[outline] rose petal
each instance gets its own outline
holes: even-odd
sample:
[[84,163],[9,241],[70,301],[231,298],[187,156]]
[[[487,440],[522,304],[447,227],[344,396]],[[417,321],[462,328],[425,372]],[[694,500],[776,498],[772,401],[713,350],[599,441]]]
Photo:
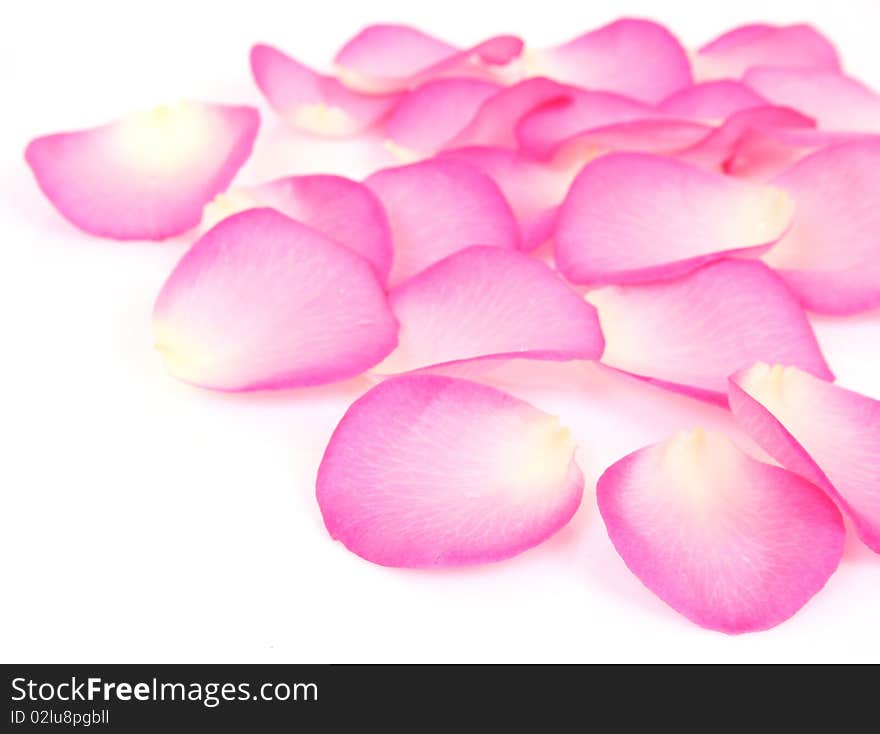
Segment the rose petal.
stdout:
[[723,435],[698,431],[682,432],[664,442],[638,450],[608,468],[597,483],[597,501],[610,538],[629,569],[664,602],[700,626],[730,634],[764,630],[787,620],[821,589],[838,566],[843,552],[845,531],[839,510],[819,489],[796,474],[747,457]]
[[176,266],[159,295],[153,314],[155,341],[171,374],[194,385],[228,391],[283,388],[320,384],[351,377],[376,364],[396,346],[397,324],[389,309],[381,286],[367,261],[314,230],[270,209],[251,209],[224,220],[195,243]]
[[880,239],[880,140],[852,142],[823,149],[809,156],[775,179],[774,183],[788,191],[797,204],[792,228],[764,257],[765,261],[779,272],[804,305],[811,310],[828,313],[847,314],[880,306],[880,257],[877,252]]
[[407,375],[382,382],[351,406],[332,436],[317,475],[317,497],[328,531],[351,551],[372,562],[388,566],[409,567],[453,566],[503,560],[542,542],[566,524],[580,504],[585,479],[574,460],[575,447],[568,429],[561,427],[558,419],[496,389],[463,380],[431,375]]
[[522,50],[522,41],[514,36],[496,36],[467,49],[463,50],[409,26],[388,24],[368,26],[346,43],[336,56],[335,61],[341,78],[355,88],[367,91],[395,91],[412,88],[429,80],[445,76],[471,76],[491,78],[495,67],[503,67],[517,58]]
[[468,125],[484,101],[502,89],[501,85],[485,80],[448,78],[431,81],[406,94],[384,124],[384,130],[393,143],[418,154],[434,153]]
[[746,84],[774,103],[791,107],[814,118],[821,129],[848,132],[869,132],[880,133],[880,96],[856,79],[832,72],[767,68],[757,68],[749,71],[744,78]]
[[497,185],[487,176],[473,166],[450,160],[430,160],[419,163],[379,171],[366,179],[365,183],[380,199],[387,212],[392,231],[395,255],[389,282],[393,286],[449,255],[472,245],[484,245],[516,249],[519,245],[519,233],[515,218]]
[[309,226],[367,259],[382,282],[387,279],[392,260],[391,232],[383,207],[374,194],[364,184],[336,175],[304,175],[283,178],[256,186],[242,187],[217,196],[205,209],[203,225],[205,231],[233,214],[253,208],[271,207],[293,219]]
[[54,134],[32,140],[24,155],[42,191],[60,213],[74,225],[91,234],[117,239],[161,239],[184,232],[199,223],[204,204],[228,186],[235,174],[250,154],[259,125],[259,114],[252,108],[188,102],[133,114],[116,122],[83,131]]
[[835,72],[840,71],[840,61],[832,43],[809,25],[774,26],[761,24],[740,27],[726,33],[702,47],[694,58],[696,74],[699,79],[715,79],[725,77],[739,78],[751,67],[767,66],[825,70]]
[[549,158],[558,152],[563,145],[574,143],[589,144],[599,149],[613,150],[674,151],[690,146],[707,135],[712,127],[689,120],[674,119],[653,107],[613,93],[580,91],[542,105],[525,115],[516,126],[516,134],[520,147],[530,155],[540,158]]
[[491,177],[498,185],[511,207],[520,227],[523,249],[532,250],[544,243],[552,234],[555,225],[557,208],[564,198],[572,181],[591,154],[567,156],[560,156],[549,162],[540,162],[515,151],[499,147],[476,146],[445,151],[440,154],[440,158],[457,160],[473,165]]
[[599,359],[604,345],[595,310],[544,264],[524,254],[492,247],[473,247],[454,254],[420,273],[388,294],[391,308],[400,325],[398,348],[373,371],[383,374],[405,372],[429,366],[483,358],[515,357],[546,360]]
[[518,144],[532,155],[546,156],[564,141],[581,132],[600,128],[616,123],[649,118],[657,112],[655,108],[639,101],[609,92],[597,92],[581,90],[573,90],[564,95],[555,95],[534,108],[521,118],[515,129]]
[[880,136],[868,133],[832,132],[800,127],[786,127],[760,126],[747,130],[733,146],[722,166],[724,172],[730,175],[745,178],[750,178],[766,181],[782,173],[808,154],[822,148],[841,143],[862,140],[880,139]]
[[815,120],[789,108],[769,105],[744,109],[733,113],[719,126],[691,146],[675,152],[675,157],[710,170],[727,172],[730,160],[742,141],[752,134],[774,133],[779,130],[806,130],[815,128]]
[[556,263],[563,275],[574,283],[596,284],[641,282],[678,276],[713,260],[734,255],[756,257],[786,232],[791,220],[794,204],[781,189],[733,179],[663,157],[637,153],[611,153],[587,164],[573,183],[559,213],[555,233]]
[[698,83],[678,91],[669,96],[658,106],[659,110],[673,116],[708,121],[722,120],[741,110],[767,105],[767,101],[743,83],[727,79]]
[[645,101],[655,103],[691,83],[692,77],[686,53],[676,38],[664,27],[654,22],[635,19],[622,19],[582,35],[565,44],[552,48],[532,52],[528,59],[532,66],[531,71],[567,83],[587,88],[612,91]]
[[317,73],[274,48],[266,45],[255,45],[250,52],[251,67],[255,82],[269,103],[288,124],[297,129],[309,133],[328,136],[345,136],[355,134],[371,127],[387,116],[400,98],[398,94],[370,95],[349,89],[333,77]]
[[606,346],[601,362],[664,386],[677,385],[685,392],[723,402],[727,393],[726,377],[743,366],[762,360],[797,365],[822,378],[832,378],[804,312],[778,276],[759,261],[728,260],[714,263],[676,280],[637,286],[611,286],[590,292],[588,299],[597,307]]
[[691,120],[665,119],[645,119],[620,122],[600,128],[577,133],[552,150],[553,155],[558,155],[562,151],[573,145],[577,147],[589,146],[598,151],[624,151],[666,154],[673,154],[692,145],[703,138],[712,130],[711,126]]
[[796,368],[758,364],[734,375],[730,381],[730,405],[738,422],[760,446],[785,467],[803,476],[827,492],[852,519],[860,538],[874,551],[880,553],[880,439],[880,402],[821,380]]
[[511,148],[517,148],[519,144],[515,132],[516,125],[523,116],[545,103],[567,99],[582,92],[546,78],[537,77],[524,80],[501,90],[485,101],[467,126],[449,143],[449,147],[484,146],[497,146]]

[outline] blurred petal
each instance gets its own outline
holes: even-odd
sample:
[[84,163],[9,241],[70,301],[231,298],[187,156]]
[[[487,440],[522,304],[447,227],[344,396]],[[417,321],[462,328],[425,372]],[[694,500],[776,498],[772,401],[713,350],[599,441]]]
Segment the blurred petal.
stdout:
[[685,52],[678,40],[664,27],[651,21],[632,19],[622,19],[580,36],[565,44],[552,48],[532,52],[529,58],[533,73],[551,77],[561,82],[591,89],[611,91],[645,101],[655,103],[692,82],[690,65]]
[[528,149],[548,148],[547,144],[539,145],[537,141],[550,140],[556,144],[582,131],[604,127],[615,123],[645,119],[657,114],[655,107],[615,93],[599,91],[572,90],[563,96],[557,95],[535,108],[521,120],[516,130],[518,142]]
[[869,132],[880,133],[880,95],[855,79],[831,72],[766,68],[759,68],[748,71],[744,78],[745,83],[775,104],[788,106],[814,118],[821,129],[848,132]]
[[723,402],[727,392],[727,375],[758,360],[797,365],[822,378],[833,379],[804,312],[778,276],[759,261],[727,260],[711,264],[680,279],[637,286],[611,286],[590,292],[587,299],[597,307],[606,346],[601,362],[666,387],[678,388],[682,392]]
[[702,627],[731,634],[766,630],[788,619],[824,586],[842,558],[845,532],[840,512],[821,490],[792,472],[756,461],[740,451],[725,436],[697,430],[676,435],[662,443],[644,448],[616,462],[602,475],[597,486],[598,505],[611,540],[626,564],[643,584],[674,609]]
[[224,220],[198,240],[182,258],[162,288],[153,313],[155,339],[170,374],[201,387],[230,391],[285,388],[320,384],[353,377],[382,360],[396,345],[397,324],[388,307],[384,291],[367,261],[314,230],[270,209],[251,209]]
[[489,247],[474,247],[454,254],[420,273],[388,294],[391,308],[400,325],[398,348],[373,371],[384,374],[410,371],[430,366],[481,358],[515,357],[552,360],[599,359],[604,345],[595,310],[544,264],[522,253]]
[[238,212],[254,208],[271,207],[293,219],[309,226],[367,259],[382,282],[386,280],[391,267],[392,255],[391,232],[383,207],[374,194],[364,184],[334,175],[304,175],[288,177],[255,186],[238,188],[218,196],[205,209],[203,227],[207,230],[222,220]]
[[573,183],[559,213],[555,233],[556,263],[563,275],[572,282],[589,284],[634,283],[679,276],[712,260],[737,255],[756,257],[784,234],[792,219],[793,203],[785,192],[775,187],[753,184],[703,170],[672,159],[640,153],[611,153],[587,164]]
[[516,125],[523,116],[545,103],[567,99],[581,91],[542,77],[537,77],[522,81],[503,89],[485,101],[469,124],[450,142],[449,147],[481,146],[496,146],[515,148],[519,145],[515,132]]
[[574,459],[575,446],[570,433],[556,418],[493,388],[458,379],[429,375],[407,375],[380,383],[350,407],[330,440],[317,475],[317,498],[329,533],[357,555],[380,565],[403,567],[457,566],[503,560],[542,542],[566,524],[580,504],[585,481]]
[[[785,107],[767,106],[759,106],[734,112],[719,126],[689,147],[675,152],[675,156],[679,159],[693,163],[709,170],[728,172],[729,161],[740,144],[744,139],[754,134],[774,133],[779,130],[810,130],[815,128],[815,121],[794,110]],[[764,165],[763,157],[752,164]]]
[[561,156],[549,162],[540,162],[515,151],[504,148],[476,146],[445,151],[440,154],[441,158],[458,160],[475,166],[491,177],[498,185],[511,207],[520,227],[523,249],[530,250],[539,246],[552,236],[555,225],[557,208],[564,198],[572,181],[587,160],[592,157],[591,153],[578,156]]
[[464,129],[473,118],[484,101],[502,89],[500,85],[486,80],[449,78],[429,82],[406,94],[384,124],[384,129],[389,138],[397,145],[420,154],[431,154],[442,147]]
[[674,119],[653,107],[613,93],[580,91],[542,105],[525,115],[516,126],[516,135],[522,149],[530,155],[540,158],[552,157],[563,145],[576,142],[607,150],[675,151],[686,147],[705,137],[712,130],[709,126],[689,120]]
[[880,306],[880,149],[880,139],[832,146],[812,154],[775,179],[774,183],[788,191],[797,204],[792,228],[764,257],[765,261],[779,272],[808,309],[825,313],[848,314]]
[[457,161],[436,159],[415,164],[382,170],[369,176],[364,183],[378,196],[384,206],[391,226],[394,249],[394,260],[390,277],[392,287],[452,253],[473,245],[484,245],[516,249],[519,245],[518,226],[509,205],[496,184],[477,168]]
[[826,491],[853,520],[860,538],[874,551],[880,553],[880,449],[880,402],[816,378],[795,368],[758,364],[733,376],[730,382],[730,404],[738,422],[760,446],[785,467],[803,476]]
[[824,70],[834,72],[840,71],[840,61],[833,44],[812,27],[805,24],[778,26],[755,24],[737,28],[724,34],[701,48],[694,58],[696,73],[698,79],[739,78],[751,67],[766,66]]
[[880,140],[880,136],[868,133],[834,132],[802,127],[794,127],[757,126],[747,130],[732,147],[722,167],[725,173],[733,176],[767,181],[783,172],[807,155],[819,149],[846,142],[852,142],[860,140]]
[[319,74],[270,46],[257,44],[251,51],[251,69],[257,85],[269,103],[288,124],[297,129],[313,134],[329,136],[343,136],[352,135],[371,127],[388,115],[399,99],[399,95],[393,94],[377,95],[365,94],[349,89],[332,77]]
[[658,107],[661,112],[678,117],[707,121],[723,120],[738,111],[754,107],[766,106],[767,101],[743,83],[726,79],[704,82],[687,87],[667,97]]
[[204,204],[227,187],[240,167],[249,157],[259,125],[259,115],[254,108],[194,103],[185,103],[132,114],[117,122],[82,131],[54,134],[32,140],[24,155],[42,191],[62,215],[79,228],[94,235],[118,239],[161,239],[185,232],[199,223]]
[[482,42],[471,48],[463,50],[411,27],[402,25],[373,25],[362,30],[346,43],[336,56],[335,60],[341,79],[355,88],[367,91],[395,91],[412,88],[432,79],[447,76],[492,78],[495,67],[503,67],[516,59],[522,53],[522,40],[512,36],[497,36]]

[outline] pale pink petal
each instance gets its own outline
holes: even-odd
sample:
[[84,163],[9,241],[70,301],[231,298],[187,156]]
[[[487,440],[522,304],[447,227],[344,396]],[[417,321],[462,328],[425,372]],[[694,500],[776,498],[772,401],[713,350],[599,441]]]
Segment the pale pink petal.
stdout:
[[736,27],[709,42],[702,47],[699,51],[730,51],[756,41],[769,32],[775,30],[778,26],[762,23],[752,23]]
[[303,175],[283,178],[255,186],[237,188],[218,196],[205,209],[203,227],[208,229],[233,214],[252,208],[271,207],[293,219],[309,226],[367,259],[382,282],[387,279],[392,260],[391,232],[383,207],[374,194],[364,184],[336,175]]
[[388,307],[384,292],[369,262],[311,228],[298,223],[272,209],[250,209],[224,220],[198,240],[179,262],[160,292],[153,314],[155,340],[170,373],[187,382],[204,387],[228,391],[285,388],[320,384],[355,376],[380,361],[396,346],[397,324]]
[[410,165],[382,170],[368,177],[365,183],[378,197],[385,207],[391,227],[394,247],[394,260],[389,281],[392,287],[452,253],[474,245],[483,245],[516,249],[520,241],[517,223],[508,203],[492,179],[473,166],[451,160],[434,159]]
[[328,136],[345,136],[355,134],[373,126],[388,115],[400,98],[397,94],[374,95],[361,93],[347,88],[335,78],[315,72],[270,46],[257,44],[251,51],[251,69],[257,85],[273,109],[292,127],[312,134]]
[[880,139],[828,147],[812,154],[775,179],[774,184],[786,190],[797,204],[792,228],[764,257],[765,261],[778,271],[808,309],[828,313],[847,314],[880,306],[880,157]]
[[733,179],[697,168],[673,159],[640,153],[611,153],[588,163],[576,178],[560,210],[555,231],[555,254],[558,268],[569,281],[586,284],[631,283],[676,277],[713,260],[735,255],[757,257],[784,234],[792,219],[793,203],[782,189]]
[[[666,154],[674,154],[693,145],[712,131],[711,125],[690,120],[656,118],[652,119],[625,121],[599,128],[580,132],[572,136],[551,152],[555,155],[573,146],[578,150],[588,146],[597,151],[624,151]],[[540,151],[535,151],[536,155],[541,155]]]
[[751,459],[722,435],[698,430],[679,433],[666,441],[634,452],[608,468],[596,484],[598,505],[611,541],[628,567],[644,585],[675,610],[702,627],[731,634],[766,630],[788,619],[824,586],[842,558],[845,532],[840,512],[821,490],[794,473]]
[[28,146],[24,155],[43,193],[66,219],[88,233],[116,239],[161,239],[187,231],[199,223],[204,205],[226,188],[250,154],[259,126],[259,114],[252,108],[186,102],[135,113],[119,121],[88,130],[55,134],[35,139]]
[[317,475],[317,498],[329,533],[357,555],[380,565],[403,567],[457,566],[503,560],[542,542],[566,524],[580,504],[585,479],[574,460],[575,445],[568,430],[556,418],[496,389],[460,379],[431,375],[407,375],[381,382],[349,408],[330,440]]
[[880,402],[821,380],[796,368],[758,364],[731,377],[729,401],[738,422],[760,446],[785,467],[802,475],[828,493],[852,519],[860,538],[874,551],[880,552]]
[[511,207],[520,225],[523,249],[531,250],[539,246],[552,236],[558,207],[564,198],[572,181],[586,160],[584,156],[541,162],[507,148],[474,146],[446,151],[440,154],[441,158],[458,160],[475,166],[491,177],[498,185]]
[[739,78],[751,67],[767,66],[822,70],[836,72],[840,71],[840,61],[833,44],[812,27],[805,24],[778,26],[755,24],[734,29],[702,47],[693,59],[698,79]]
[[778,276],[759,261],[727,260],[710,264],[680,279],[636,286],[609,286],[589,293],[588,300],[597,307],[606,346],[601,362],[664,386],[677,385],[690,393],[723,401],[727,392],[727,376],[744,366],[763,360],[797,365],[822,378],[832,378],[804,312]]
[[767,102],[757,93],[741,82],[727,79],[721,79],[692,85],[672,94],[657,106],[659,110],[673,116],[709,121],[726,119],[735,112],[753,107],[766,106]]
[[856,79],[832,72],[792,69],[758,68],[749,71],[744,78],[744,82],[773,103],[790,107],[814,118],[821,129],[844,132],[867,132],[880,133],[880,96]]
[[495,146],[515,148],[519,145],[515,132],[516,125],[522,117],[538,107],[549,102],[564,100],[582,92],[546,78],[537,77],[521,81],[500,91],[485,101],[467,126],[449,143],[449,147],[482,146]]
[[711,130],[710,126],[690,120],[675,119],[651,106],[613,93],[601,92],[573,91],[568,96],[547,102],[525,115],[516,126],[516,134],[520,147],[530,155],[540,158],[548,158],[557,153],[562,146],[576,142],[607,150],[624,149],[662,152],[682,149],[705,137]]
[[341,78],[355,88],[370,91],[394,91],[408,89],[435,78],[446,76],[471,76],[491,78],[495,67],[503,67],[517,58],[522,51],[522,40],[512,36],[497,36],[482,42],[473,47],[463,50],[409,26],[388,24],[368,26],[350,39],[337,54],[335,61]]
[[493,82],[477,79],[446,78],[428,82],[405,95],[384,124],[385,132],[394,144],[417,154],[432,153],[442,147],[466,127],[476,114],[483,102],[498,92],[503,87]]
[[531,52],[532,73],[551,77],[561,82],[592,89],[612,91],[645,101],[655,103],[692,82],[690,66],[686,53],[677,39],[664,27],[651,21],[632,19],[622,19],[580,36],[565,44],[552,48]]
[[734,176],[768,181],[788,169],[805,156],[816,150],[841,143],[862,140],[880,139],[879,135],[868,133],[836,132],[800,127],[789,127],[757,126],[746,131],[733,146],[722,166],[725,173]]
[[[675,152],[675,156],[679,159],[693,163],[707,169],[726,172],[731,158],[743,140],[754,134],[774,134],[779,130],[811,130],[815,128],[814,120],[790,108],[767,105],[744,109],[733,113],[719,126],[689,147]],[[763,157],[758,164],[763,165]]]
[[474,247],[454,254],[425,270],[389,293],[391,308],[400,325],[398,348],[373,371],[383,374],[406,372],[429,366],[482,358],[516,357],[548,360],[599,359],[604,345],[595,309],[567,286],[561,278],[542,263],[522,253],[491,247]]
[[367,26],[349,40],[338,53],[335,60],[337,64],[365,76],[384,78],[409,77],[444,60],[460,51],[455,46],[408,26],[387,24]]

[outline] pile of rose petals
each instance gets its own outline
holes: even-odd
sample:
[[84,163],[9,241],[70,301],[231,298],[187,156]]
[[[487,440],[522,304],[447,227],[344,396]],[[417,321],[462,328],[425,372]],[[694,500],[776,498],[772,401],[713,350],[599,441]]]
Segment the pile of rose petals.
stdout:
[[504,34],[463,49],[409,27],[379,24],[362,30],[336,53],[334,75],[319,73],[271,46],[255,45],[249,61],[258,90],[295,134],[363,137],[399,156],[400,165],[374,172],[361,182],[333,175],[303,175],[230,189],[257,136],[260,118],[254,108],[190,102],[134,114],[103,127],[37,138],[25,153],[39,186],[61,214],[86,233],[118,239],[160,239],[187,234],[193,241],[159,293],[153,316],[156,344],[171,375],[194,385],[224,392],[315,386],[368,372],[377,384],[351,406],[331,437],[317,475],[317,497],[329,534],[366,560],[389,566],[428,567],[482,563],[511,557],[545,540],[568,522],[581,503],[585,479],[575,460],[575,439],[558,419],[464,371],[501,360],[595,361],[658,386],[721,404],[777,465],[756,460],[718,433],[685,431],[615,461],[597,481],[597,501],[611,541],[633,574],[668,604],[701,626],[730,633],[767,629],[787,619],[823,587],[842,559],[845,515],[865,545],[880,553],[880,402],[836,386],[805,312],[846,315],[880,306],[880,96],[843,72],[834,46],[811,26],[743,25],[690,52],[664,27],[645,20],[620,20],[552,48],[533,49]]

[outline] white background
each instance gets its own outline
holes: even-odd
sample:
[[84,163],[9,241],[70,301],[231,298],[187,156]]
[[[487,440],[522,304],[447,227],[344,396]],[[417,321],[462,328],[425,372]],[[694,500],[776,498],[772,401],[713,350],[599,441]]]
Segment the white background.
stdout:
[[[151,301],[187,243],[127,244],[88,238],[64,222],[40,195],[21,158],[27,139],[39,134],[100,123],[127,111],[183,98],[258,104],[264,111],[264,137],[241,180],[325,168],[361,175],[371,164],[343,146],[347,167],[327,148],[286,139],[250,82],[247,55],[251,42],[272,42],[311,64],[328,63],[340,43],[368,22],[411,22],[462,45],[499,31],[522,34],[534,45],[550,45],[622,15],[651,16],[670,25],[686,45],[695,46],[731,26],[748,21],[812,21],[839,43],[847,69],[880,89],[880,6],[874,1],[727,2],[437,2],[391,1],[85,2],[8,2],[0,26],[3,111],[0,117],[0,289],[3,441],[0,456],[2,600],[0,604],[0,654],[4,662],[341,661],[880,661],[880,559],[851,538],[841,568],[821,593],[791,620],[772,631],[734,638],[701,630],[677,615],[643,588],[614,553],[595,507],[593,484],[605,466],[630,451],[682,427],[729,428],[723,411],[582,367],[546,368],[549,383],[565,378],[566,391],[519,384],[519,393],[574,427],[588,484],[582,508],[568,527],[542,546],[501,564],[459,571],[417,572],[380,568],[351,555],[326,535],[313,494],[313,479],[327,437],[347,406],[367,385],[361,380],[309,391],[229,396],[189,388],[166,377],[149,338]],[[817,333],[840,383],[880,399],[880,311],[849,320],[816,319]]]

